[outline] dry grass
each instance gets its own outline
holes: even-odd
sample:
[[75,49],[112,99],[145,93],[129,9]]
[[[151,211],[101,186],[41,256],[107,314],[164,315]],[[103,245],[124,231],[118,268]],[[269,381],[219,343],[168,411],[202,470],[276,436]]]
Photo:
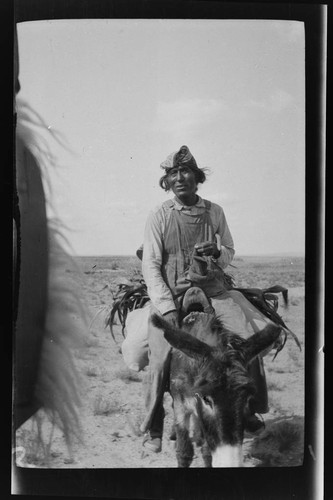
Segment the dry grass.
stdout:
[[85,339],[85,347],[91,348],[92,347],[99,347],[99,339],[94,336],[90,336]]
[[267,385],[268,391],[281,391],[285,389],[285,386],[280,384],[281,383],[276,382],[272,380],[268,380]]
[[143,435],[143,433],[140,429],[140,425],[144,419],[144,416],[137,416],[134,418],[133,419],[130,415],[126,415],[126,419],[129,426],[134,436],[139,437]]
[[276,374],[280,374],[293,372],[294,370],[292,366],[286,369],[287,368],[283,366],[279,366],[277,365],[270,370]]
[[[294,349],[289,351],[289,355],[292,363],[291,362],[291,367],[292,371],[293,371],[302,367],[303,365],[303,356],[298,350]],[[300,344],[301,342],[302,349],[304,349],[303,343],[301,340]]]
[[101,370],[99,367],[92,364],[89,364],[85,366],[83,370],[83,373],[89,377],[100,377],[102,373],[101,374]]
[[99,395],[96,395],[93,404],[93,414],[96,415],[109,415],[115,413],[119,411],[119,406],[113,401],[101,394],[97,394]]
[[77,349],[73,351],[73,355],[75,359],[79,360],[83,360],[83,361],[91,359],[93,355],[93,353],[89,352],[85,349]]
[[115,377],[121,380],[126,383],[135,382],[140,382],[142,381],[142,377],[138,373],[133,371],[128,368],[123,368],[118,370],[114,373]]

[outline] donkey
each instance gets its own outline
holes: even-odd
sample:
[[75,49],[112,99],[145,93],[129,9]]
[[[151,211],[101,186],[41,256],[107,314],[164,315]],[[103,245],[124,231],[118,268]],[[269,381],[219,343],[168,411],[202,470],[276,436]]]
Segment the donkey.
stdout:
[[239,467],[243,466],[242,446],[245,420],[250,411],[249,403],[256,390],[248,372],[248,365],[253,358],[269,348],[277,339],[281,331],[280,327],[272,323],[246,340],[226,330],[210,306],[208,300],[200,289],[191,288],[184,297],[183,308],[186,315],[183,320],[181,329],[172,328],[161,316],[156,315],[152,318],[154,325],[164,330],[164,336],[173,348],[171,361],[169,390],[173,400],[176,436],[176,452],[178,467],[189,467],[193,460],[194,450],[190,434],[193,426],[193,440],[201,449],[205,467]]

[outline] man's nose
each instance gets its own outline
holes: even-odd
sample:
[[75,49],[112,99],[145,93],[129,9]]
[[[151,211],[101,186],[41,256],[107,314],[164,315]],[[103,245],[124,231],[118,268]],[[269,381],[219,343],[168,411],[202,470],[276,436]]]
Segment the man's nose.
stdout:
[[178,170],[177,173],[177,180],[179,180],[183,179],[184,175],[183,177],[183,174],[181,170]]

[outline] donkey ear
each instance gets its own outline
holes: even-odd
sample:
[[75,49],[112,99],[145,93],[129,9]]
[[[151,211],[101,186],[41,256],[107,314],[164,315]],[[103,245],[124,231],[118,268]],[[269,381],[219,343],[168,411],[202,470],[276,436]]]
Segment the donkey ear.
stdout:
[[246,341],[245,350],[245,357],[247,362],[250,362],[252,359],[265,350],[276,341],[281,331],[281,327],[270,322],[265,328],[258,332],[254,334]]
[[160,316],[153,314],[151,319],[153,324],[164,331],[164,336],[169,343],[175,348],[181,351],[186,355],[194,359],[201,359],[208,356],[213,352],[213,348],[204,342],[201,341],[194,337],[190,334],[174,327]]

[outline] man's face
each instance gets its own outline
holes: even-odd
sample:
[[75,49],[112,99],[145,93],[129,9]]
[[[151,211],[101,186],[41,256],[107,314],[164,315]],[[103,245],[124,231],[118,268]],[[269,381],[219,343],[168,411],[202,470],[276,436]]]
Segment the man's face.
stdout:
[[197,189],[197,185],[194,172],[190,168],[186,166],[179,166],[171,169],[168,174],[167,180],[170,188],[177,197],[181,199],[185,199],[192,196],[196,193]]

